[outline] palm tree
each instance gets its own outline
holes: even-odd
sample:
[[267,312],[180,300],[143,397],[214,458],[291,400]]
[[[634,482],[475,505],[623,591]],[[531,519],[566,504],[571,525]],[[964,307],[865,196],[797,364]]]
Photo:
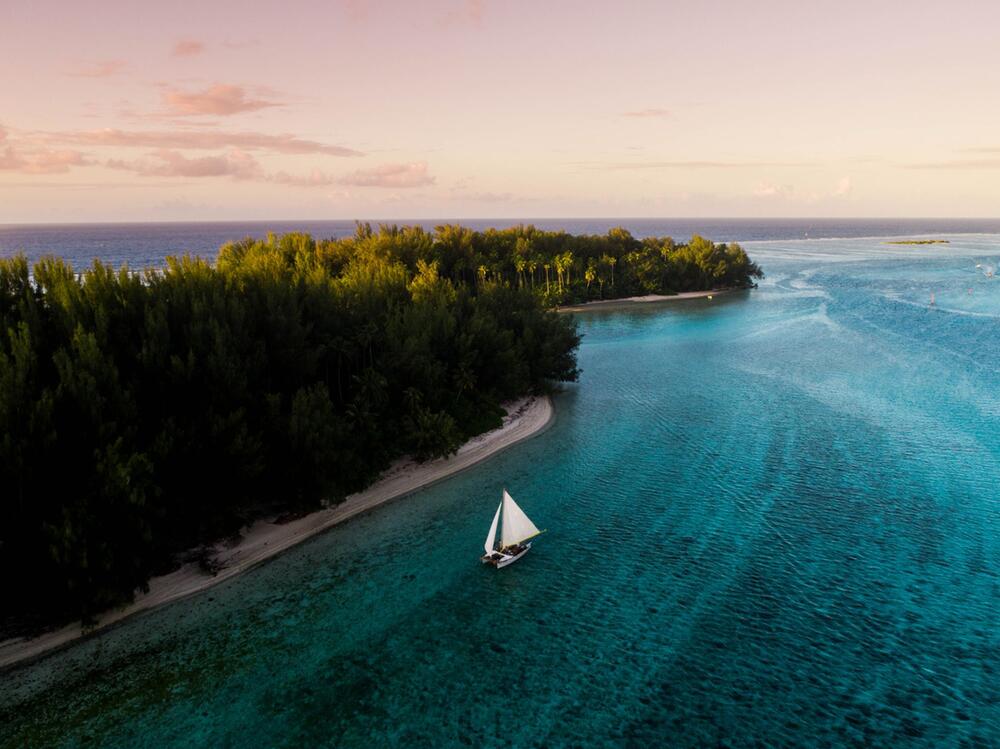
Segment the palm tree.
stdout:
[[562,255],[563,265],[566,275],[566,285],[571,286],[571,271],[573,264],[573,260],[574,260],[572,252],[568,251]]

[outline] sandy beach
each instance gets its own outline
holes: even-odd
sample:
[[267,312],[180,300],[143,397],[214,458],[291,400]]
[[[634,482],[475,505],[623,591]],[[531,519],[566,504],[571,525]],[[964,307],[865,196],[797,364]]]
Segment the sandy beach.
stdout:
[[582,304],[559,307],[558,312],[580,312],[607,309],[622,306],[686,300],[719,296],[737,291],[739,289],[722,289],[718,290],[687,292],[670,295],[651,294],[647,295],[595,301]]
[[171,573],[151,580],[148,593],[139,593],[133,603],[99,616],[96,625],[85,631],[78,622],[33,638],[16,638],[0,642],[0,669],[64,646],[84,636],[88,636],[134,615],[197,593],[241,573],[295,545],[342,522],[391,500],[405,496],[463,470],[496,454],[509,446],[538,434],[550,424],[555,414],[549,396],[525,398],[506,404],[507,415],[501,427],[476,437],[465,444],[452,457],[419,463],[407,459],[397,461],[367,490],[350,496],[342,503],[281,524],[268,520],[259,521],[245,530],[239,543],[230,547],[220,544],[215,547],[214,559],[221,569],[214,576],[206,574],[194,563],[187,564]]

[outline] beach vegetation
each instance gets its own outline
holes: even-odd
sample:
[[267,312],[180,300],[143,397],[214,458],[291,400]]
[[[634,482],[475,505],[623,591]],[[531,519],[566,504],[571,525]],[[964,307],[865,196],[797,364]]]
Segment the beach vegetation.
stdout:
[[0,261],[0,582],[5,592],[4,629],[92,614],[130,599],[153,575],[170,570],[184,552],[229,536],[260,516],[318,508],[366,487],[395,459],[409,455],[421,460],[452,454],[469,436],[500,425],[501,402],[577,378],[575,354],[579,339],[571,319],[546,309],[532,291],[505,283],[468,248],[468,235],[455,229],[448,276],[440,274],[432,236],[411,228],[373,231],[365,227],[342,242],[320,242],[301,234],[235,242],[222,247],[215,264],[188,257],[172,258],[163,270],[138,273],[97,263],[80,273],[59,259],[47,258],[30,268],[23,256]]
[[179,565],[185,554],[233,535],[259,517],[311,511],[365,488],[393,461],[407,455],[423,460],[449,455],[470,437],[501,424],[502,402],[577,379],[578,334],[572,317],[553,312],[555,304],[645,293],[750,286],[761,273],[737,244],[719,245],[697,237],[683,245],[666,238],[637,240],[622,228],[600,236],[578,236],[526,227],[478,232],[457,225],[425,229],[361,224],[353,236],[328,241],[297,233],[231,242],[222,247],[214,263],[186,256],[171,257],[164,268],[140,272],[96,263],[82,272],[51,256],[30,267],[23,256],[0,260],[0,581],[6,605],[0,625],[5,634],[95,613],[130,600],[150,579]]

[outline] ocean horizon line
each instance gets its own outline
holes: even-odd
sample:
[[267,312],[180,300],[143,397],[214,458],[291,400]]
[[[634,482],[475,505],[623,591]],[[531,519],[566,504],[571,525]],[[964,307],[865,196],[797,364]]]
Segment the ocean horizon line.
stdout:
[[704,217],[680,215],[633,216],[594,215],[555,215],[549,216],[465,217],[438,216],[434,217],[378,217],[332,218],[301,217],[289,218],[276,217],[264,219],[254,218],[115,220],[57,221],[0,221],[0,228],[26,227],[81,226],[195,225],[293,223],[373,223],[418,224],[432,222],[506,222],[565,221],[664,221],[717,222],[734,221],[761,224],[776,222],[800,223],[809,222],[873,222],[888,221],[913,222],[971,221],[978,222],[1000,221],[1000,216],[928,216],[920,217],[887,215],[883,216],[859,216],[837,217],[809,216],[805,217],[783,216],[716,216]]
[[442,224],[459,224],[478,232],[529,224],[542,231],[554,231],[577,235],[601,235],[618,226],[624,227],[638,239],[668,236],[681,241],[698,234],[718,243],[736,242],[758,247],[765,242],[829,240],[853,241],[880,238],[949,237],[953,240],[1000,234],[1000,219],[857,219],[625,218],[585,218],[484,219],[360,219],[216,221],[24,224],[0,225],[0,258],[24,254],[31,264],[46,256],[59,256],[76,267],[89,266],[95,259],[115,267],[126,265],[137,268],[164,266],[167,258],[188,255],[212,261],[225,243],[249,237],[262,240],[268,234],[307,233],[318,239],[340,239],[354,235],[358,224],[398,226],[418,226],[430,232]]

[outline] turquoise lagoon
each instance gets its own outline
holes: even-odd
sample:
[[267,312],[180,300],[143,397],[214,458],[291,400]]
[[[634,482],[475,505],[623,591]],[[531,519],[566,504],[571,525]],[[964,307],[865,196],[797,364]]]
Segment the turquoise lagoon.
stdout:
[[[966,235],[940,246],[886,246],[878,239],[759,242],[747,246],[769,275],[756,291],[703,300],[580,315],[582,379],[556,397],[557,422],[542,435],[445,482],[358,518],[231,582],[141,618],[25,668],[0,675],[0,746],[217,747],[842,746],[1000,746],[1000,283],[974,266],[1000,262],[1000,236]],[[500,572],[480,566],[477,555],[504,485],[546,533],[522,561]]]

